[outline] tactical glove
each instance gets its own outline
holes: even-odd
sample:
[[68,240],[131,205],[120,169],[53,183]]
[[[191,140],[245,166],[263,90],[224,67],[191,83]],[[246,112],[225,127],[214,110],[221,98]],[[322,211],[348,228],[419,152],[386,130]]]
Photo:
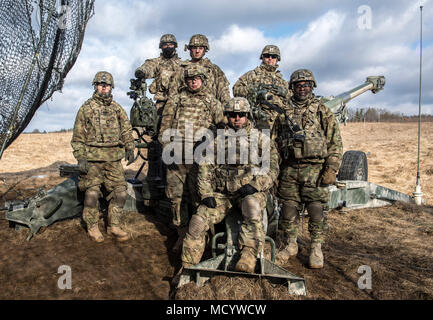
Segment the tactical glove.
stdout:
[[217,204],[215,198],[213,197],[208,197],[202,200],[202,204],[203,204],[209,208],[216,208]]
[[139,69],[137,71],[136,69],[135,76],[135,77],[141,79],[145,77],[145,75],[143,71]]
[[241,198],[243,198],[247,196],[255,193],[259,191],[254,187],[249,184],[243,186],[237,191]]
[[129,161],[127,162],[127,166],[131,164],[135,161],[134,156],[134,151],[132,150],[126,150],[125,155],[125,160]]
[[80,159],[82,160],[78,160],[78,170],[80,173],[81,174],[87,174],[88,172],[88,163],[87,159]]
[[326,168],[318,179],[317,186],[324,185],[328,185],[335,184],[336,182],[336,172],[332,169],[328,167],[326,167]]

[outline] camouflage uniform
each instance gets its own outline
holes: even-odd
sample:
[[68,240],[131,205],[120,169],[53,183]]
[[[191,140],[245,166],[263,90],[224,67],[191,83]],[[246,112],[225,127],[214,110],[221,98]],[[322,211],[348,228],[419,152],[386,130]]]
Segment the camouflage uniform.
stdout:
[[[188,61],[182,61],[180,65],[181,67],[174,78],[174,82],[171,89],[170,94],[174,94],[186,87],[183,75],[183,69],[190,64],[197,64],[206,69],[206,87],[209,93],[222,103],[223,105],[229,101],[230,97],[229,83],[224,73],[218,65],[212,63],[208,58],[202,58],[197,61],[190,60]],[[205,47],[205,52],[209,51],[210,47],[207,39],[204,35],[196,34],[191,37],[189,45],[185,45],[185,51],[195,46]]]
[[[131,125],[124,109],[113,100],[111,93],[106,98],[95,92],[92,97],[81,106],[76,117],[71,142],[74,157],[79,161],[85,161],[89,164],[87,173],[80,174],[78,186],[80,190],[85,192],[85,199],[83,213],[83,218],[89,230],[97,224],[99,219],[99,213],[97,204],[98,198],[102,195],[100,188],[102,183],[109,194],[107,200],[113,199],[109,204],[109,220],[110,226],[119,225],[124,203],[126,199],[126,192],[127,186],[121,161],[125,154],[125,150],[130,152],[134,150],[134,142]],[[111,75],[106,72],[97,72],[93,85],[104,81],[100,79],[107,78],[106,82],[114,87]]]
[[[331,170],[337,173],[342,157],[342,141],[338,124],[332,112],[312,94],[304,101],[296,100],[294,95],[290,100],[286,110],[286,116],[292,119],[293,123],[299,126],[300,131],[297,131],[305,136],[304,142],[294,142],[287,146],[282,138],[288,129],[283,116],[278,117],[276,125],[278,133],[277,144],[283,158],[279,180],[278,194],[283,203],[283,210],[280,225],[285,240],[295,244],[298,231],[299,216],[298,212],[303,209],[301,204],[305,204],[310,216],[308,228],[311,236],[312,243],[323,243],[326,224],[323,209],[326,210],[329,199],[328,186],[320,183],[322,177],[325,171]],[[305,80],[316,84],[311,71],[304,69],[294,71],[291,78],[290,85]]]
[[[255,170],[259,168],[259,164],[255,164],[250,157],[247,164],[240,164],[239,137],[236,142],[236,164],[211,164],[207,163],[200,165],[198,175],[198,189],[201,200],[214,198],[216,203],[214,208],[209,207],[202,202],[195,215],[191,218],[187,235],[183,243],[183,249],[181,258],[184,266],[193,265],[199,263],[205,248],[205,235],[211,226],[220,222],[233,210],[242,209],[243,221],[239,236],[239,244],[243,255],[244,249],[252,254],[253,264],[250,270],[254,270],[255,262],[258,253],[262,250],[265,237],[265,231],[263,226],[262,213],[266,206],[267,192],[273,185],[277,178],[279,170],[278,166],[279,156],[274,143],[269,139],[263,141],[267,146],[270,153],[269,171],[265,174],[260,174]],[[227,124],[224,129],[225,137],[225,154],[227,159],[229,136],[238,136],[236,132]],[[247,120],[244,133],[249,149],[252,145],[252,123]],[[239,190],[248,185],[255,187],[255,192],[244,196]],[[258,138],[259,155],[263,151],[262,137],[259,133]],[[247,104],[249,103],[243,98],[232,98],[230,102],[242,99]]]
[[[233,87],[233,93],[235,97],[245,97],[251,102],[255,100],[254,96],[260,85],[268,89],[264,89],[273,97],[267,102],[269,102],[281,108],[284,109],[287,102],[291,95],[287,81],[283,79],[283,77],[279,70],[277,70],[278,65],[268,65],[262,62],[262,64],[254,69],[246,73],[240,77]],[[268,118],[266,121],[256,121],[256,125],[259,127],[267,127],[272,129],[278,114],[275,110],[270,109],[270,107],[264,104],[259,104],[266,114]],[[278,61],[280,61],[280,52],[277,46],[272,45],[268,45],[263,48],[260,59],[263,59],[263,54],[274,54],[278,55]]]
[[[184,89],[179,93],[170,97],[164,109],[159,137],[159,140],[165,148],[168,143],[163,141],[163,134],[168,129],[174,129],[179,131],[181,137],[175,138],[175,142],[182,143],[182,147],[187,143],[193,143],[194,141],[188,141],[184,131],[187,123],[192,124],[194,133],[201,128],[210,128],[211,126],[223,121],[223,110],[220,102],[207,92],[204,82],[198,91],[192,91],[188,87]],[[196,171],[197,170],[193,164],[193,159],[183,156],[182,157],[182,164],[173,164],[167,166],[167,175],[166,196],[171,200],[172,204],[173,224],[177,227],[180,237],[184,236],[188,221],[188,204],[193,205],[197,198],[194,191],[195,187],[192,181]],[[205,80],[205,70],[199,66],[195,65],[190,65],[185,70],[185,78],[201,75]]]
[[[154,99],[156,102],[156,106],[160,114],[162,114],[162,109],[169,97],[169,88],[173,76],[180,67],[181,60],[175,52],[169,57],[164,56],[162,52],[158,58],[148,59],[136,70],[135,75],[139,78],[150,79],[154,79],[149,88],[150,93],[154,94]],[[161,36],[159,48],[162,48],[163,44],[171,42],[175,44],[175,49],[177,46],[177,42],[174,36],[175,35],[168,34]]]
[[[169,97],[169,88],[175,74],[180,67],[181,60],[174,51],[177,47],[177,41],[174,35],[170,34],[165,34],[160,39],[159,47],[162,51],[160,57],[146,60],[135,72],[136,78],[150,79],[154,79],[149,88],[149,92],[155,95],[153,98],[156,102],[157,113],[160,119],[164,110],[163,109]],[[148,154],[148,172],[147,177],[148,181],[163,181],[164,184],[166,169],[163,164],[161,158],[162,148],[158,141],[152,141],[149,143]],[[162,46],[167,43],[173,43],[174,45],[173,52],[169,51],[166,53]],[[159,129],[160,124],[158,124]]]

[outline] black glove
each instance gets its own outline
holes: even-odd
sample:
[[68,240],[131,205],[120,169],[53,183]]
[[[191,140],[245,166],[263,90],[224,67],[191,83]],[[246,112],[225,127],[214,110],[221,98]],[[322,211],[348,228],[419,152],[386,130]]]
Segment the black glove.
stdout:
[[125,155],[125,160],[129,161],[127,162],[127,166],[131,164],[135,161],[134,156],[134,151],[132,150],[126,150]]
[[81,174],[87,174],[88,172],[88,163],[87,159],[80,159],[82,160],[78,160],[78,170],[80,173]]
[[217,204],[215,198],[213,197],[208,197],[202,200],[202,204],[203,204],[209,208],[216,208]]
[[145,77],[145,75],[143,71],[139,69],[137,71],[136,69],[135,76],[135,77],[141,79]]
[[241,198],[243,198],[247,196],[255,193],[259,191],[254,187],[249,184],[243,186],[237,191]]

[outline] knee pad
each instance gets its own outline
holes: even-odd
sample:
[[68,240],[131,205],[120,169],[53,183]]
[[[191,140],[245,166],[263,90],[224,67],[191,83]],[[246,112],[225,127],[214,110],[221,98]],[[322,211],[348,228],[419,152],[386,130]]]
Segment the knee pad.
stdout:
[[199,238],[206,232],[207,228],[207,224],[202,217],[196,214],[194,215],[193,215],[189,223],[188,233],[194,238],[197,239]]
[[323,219],[323,206],[321,202],[315,201],[316,202],[312,202],[307,205],[307,210],[310,216],[310,220],[313,222],[321,222]]
[[261,220],[261,210],[262,212],[260,205],[259,200],[253,196],[248,196],[242,200],[241,208],[244,219],[249,220]]
[[284,203],[283,201],[282,214],[282,218],[285,220],[291,221],[295,220],[298,216],[299,215],[299,211],[298,204],[294,202],[286,201]]
[[111,200],[114,206],[121,208],[123,208],[124,205],[126,201],[127,196],[127,192],[124,190],[118,191],[114,190],[116,191],[113,191],[113,196]]
[[91,208],[95,208],[98,206],[98,202],[100,195],[101,197],[101,192],[99,186],[95,186],[97,187],[92,187],[86,190],[85,192],[84,203],[84,207]]

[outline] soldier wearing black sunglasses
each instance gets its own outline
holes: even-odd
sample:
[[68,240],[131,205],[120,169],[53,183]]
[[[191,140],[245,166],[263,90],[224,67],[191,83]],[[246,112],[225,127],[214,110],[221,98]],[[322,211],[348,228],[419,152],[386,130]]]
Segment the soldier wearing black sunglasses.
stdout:
[[[272,129],[276,118],[278,116],[278,112],[269,107],[270,103],[282,109],[284,109],[287,102],[291,95],[287,81],[284,80],[282,75],[278,70],[278,63],[281,59],[280,51],[278,47],[274,45],[268,45],[263,48],[260,58],[262,61],[261,65],[241,76],[233,87],[233,93],[235,97],[243,97],[247,98],[252,106],[258,106],[264,111],[266,119],[259,120],[255,119],[258,128],[267,128]],[[266,104],[262,102],[268,102]]]

